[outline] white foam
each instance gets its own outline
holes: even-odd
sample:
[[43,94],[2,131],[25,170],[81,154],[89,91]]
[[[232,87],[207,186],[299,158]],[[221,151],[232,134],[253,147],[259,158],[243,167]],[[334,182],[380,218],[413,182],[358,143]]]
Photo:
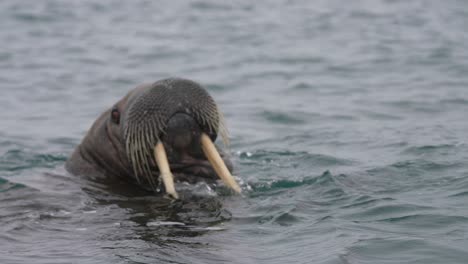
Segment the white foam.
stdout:
[[155,221],[153,222],[149,222],[146,224],[148,227],[153,226],[185,226],[185,224],[180,222],[163,221]]

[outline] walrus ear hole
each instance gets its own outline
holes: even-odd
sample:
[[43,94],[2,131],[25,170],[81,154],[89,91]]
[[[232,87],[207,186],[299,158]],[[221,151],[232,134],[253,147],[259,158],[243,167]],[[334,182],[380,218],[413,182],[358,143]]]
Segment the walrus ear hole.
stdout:
[[111,112],[111,117],[112,121],[116,124],[119,124],[120,122],[120,113],[118,109],[116,108],[114,108]]

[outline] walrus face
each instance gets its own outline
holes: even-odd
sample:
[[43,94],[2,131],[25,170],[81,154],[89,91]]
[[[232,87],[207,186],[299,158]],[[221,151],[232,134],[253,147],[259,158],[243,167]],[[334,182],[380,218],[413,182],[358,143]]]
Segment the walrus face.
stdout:
[[[240,192],[240,188],[231,175],[232,166],[228,159],[219,154],[213,143],[219,134],[227,143],[227,135],[223,122],[222,116],[216,104],[212,98],[201,86],[194,82],[182,79],[165,79],[150,85],[143,85],[136,88],[129,93],[102,116],[95,124],[81,145],[86,150],[81,152],[90,157],[106,169],[117,174],[129,174],[136,179],[138,183],[154,190],[159,189],[162,181],[167,193],[177,198],[177,194],[174,188],[174,180],[195,182],[201,179],[216,179],[218,175],[227,185],[237,192]],[[94,145],[106,140],[110,141],[107,152],[101,150],[94,152]],[[106,135],[102,136],[98,128],[93,129],[101,118],[106,124],[104,128]],[[101,140],[91,140],[94,134],[100,134]]]

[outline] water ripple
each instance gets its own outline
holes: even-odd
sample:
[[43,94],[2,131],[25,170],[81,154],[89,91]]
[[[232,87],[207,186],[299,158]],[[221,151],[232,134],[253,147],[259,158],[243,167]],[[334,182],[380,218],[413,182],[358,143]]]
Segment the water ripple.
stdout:
[[35,154],[17,149],[7,151],[4,155],[0,157],[0,171],[14,172],[24,170],[35,168],[54,168],[59,164],[63,164],[67,157],[62,155],[40,154]]

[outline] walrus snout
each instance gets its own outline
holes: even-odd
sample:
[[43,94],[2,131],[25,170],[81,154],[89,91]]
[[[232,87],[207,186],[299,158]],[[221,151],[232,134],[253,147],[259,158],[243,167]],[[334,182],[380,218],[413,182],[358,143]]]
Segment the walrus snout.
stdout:
[[[214,169],[203,152],[201,138],[204,133],[193,117],[184,113],[177,113],[169,119],[164,135],[161,138],[166,151],[170,168],[177,180],[187,181],[192,183],[197,181],[197,178],[211,179],[213,180],[218,178],[216,171]],[[233,166],[229,159],[225,158],[221,151],[220,155],[229,172],[232,172]]]
[[163,140],[173,148],[178,151],[183,151],[194,147],[199,146],[199,139],[201,135],[201,131],[200,128],[194,119],[190,116],[184,113],[177,113],[172,116],[167,124],[167,126]]
[[[239,194],[241,191],[240,187],[231,174],[232,167],[228,168],[225,161],[221,156],[213,143],[212,139],[205,133],[200,131],[194,120],[185,114],[181,114],[173,118],[173,122],[170,121],[166,132],[170,132],[168,138],[165,142],[163,137],[156,145],[154,151],[154,158],[159,169],[161,178],[168,195],[173,198],[178,199],[178,195],[175,189],[173,172],[175,168],[179,173],[177,174],[181,179],[185,178],[178,175],[182,174],[185,177],[187,172],[196,177],[205,175],[212,176],[217,175],[224,183]],[[166,153],[166,149],[172,150],[172,156],[179,155],[170,162]],[[204,156],[197,157],[198,151],[194,151],[200,149]]]

